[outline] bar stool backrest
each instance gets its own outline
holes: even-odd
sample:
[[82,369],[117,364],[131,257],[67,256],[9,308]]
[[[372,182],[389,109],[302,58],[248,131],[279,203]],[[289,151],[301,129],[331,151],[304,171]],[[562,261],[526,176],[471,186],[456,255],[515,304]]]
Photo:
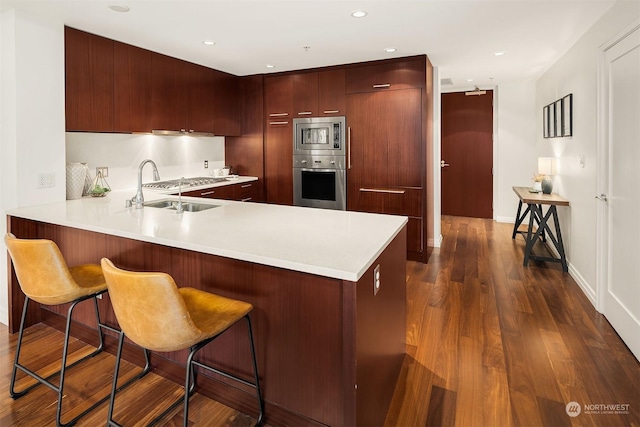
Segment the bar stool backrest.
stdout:
[[103,258],[101,262],[103,273],[105,277],[111,302],[120,327],[127,337],[140,346],[149,350],[162,352],[182,350],[189,347],[188,343],[193,341],[195,337],[199,337],[201,332],[195,325],[172,277],[168,274],[157,272],[135,272],[127,271],[117,268],[110,260]]
[[69,296],[76,294],[79,287],[72,277],[66,262],[57,245],[53,241],[44,239],[18,239],[12,233],[7,233],[3,239],[11,257],[20,286],[24,294],[31,299],[42,304],[53,305],[69,302]]

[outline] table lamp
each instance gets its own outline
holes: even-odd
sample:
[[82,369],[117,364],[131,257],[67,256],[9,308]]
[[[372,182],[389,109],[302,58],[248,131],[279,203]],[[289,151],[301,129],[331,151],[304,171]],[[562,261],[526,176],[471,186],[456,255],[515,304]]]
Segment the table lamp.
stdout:
[[551,175],[556,175],[556,158],[550,157],[542,157],[538,159],[538,174],[543,175],[542,184],[542,192],[545,194],[551,194],[553,185]]

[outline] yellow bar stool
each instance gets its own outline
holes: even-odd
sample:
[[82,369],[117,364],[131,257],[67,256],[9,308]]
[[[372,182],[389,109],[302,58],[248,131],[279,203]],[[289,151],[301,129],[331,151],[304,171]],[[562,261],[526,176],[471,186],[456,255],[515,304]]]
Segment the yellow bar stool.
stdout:
[[[196,386],[195,365],[239,382],[255,389],[258,401],[259,413],[256,425],[262,425],[264,414],[264,407],[260,386],[251,322],[249,315],[253,308],[252,304],[227,298],[193,288],[185,287],[178,288],[172,277],[168,274],[156,272],[134,272],[118,269],[108,258],[102,258],[101,263],[107,284],[112,305],[121,329],[108,416],[108,426],[120,426],[113,418],[119,366],[125,335],[137,345],[145,349],[158,352],[170,352],[189,349],[185,375],[184,396],[175,402],[152,421],[149,425],[156,423],[182,402],[184,406],[183,426],[187,427],[189,400]],[[243,318],[247,324],[253,363],[254,383],[194,360],[197,352]]]
[[[56,426],[73,425],[83,416],[111,397],[109,394],[65,424],[61,421],[65,376],[66,370],[89,358],[93,357],[104,350],[103,328],[118,333],[121,332],[101,322],[97,300],[97,296],[107,292],[107,286],[99,264],[87,264],[69,268],[66,263],[58,247],[53,241],[44,239],[18,239],[12,233],[7,233],[4,238],[5,243],[13,263],[14,269],[22,291],[26,296],[21,319],[18,339],[10,385],[10,394],[13,399],[19,398],[41,383],[58,393],[56,417]],[[58,305],[71,303],[67,315],[62,358],[60,370],[44,378],[32,370],[19,363],[26,316],[30,300],[45,305]],[[98,328],[99,344],[96,350],[67,366],[68,344],[73,311],[77,304],[87,299],[93,299]],[[15,383],[18,369],[39,381],[21,391],[15,391]],[[125,387],[149,371],[149,355],[145,352],[146,366],[140,374],[126,382],[121,388]],[[59,381],[57,386],[50,381],[53,377],[59,375]]]

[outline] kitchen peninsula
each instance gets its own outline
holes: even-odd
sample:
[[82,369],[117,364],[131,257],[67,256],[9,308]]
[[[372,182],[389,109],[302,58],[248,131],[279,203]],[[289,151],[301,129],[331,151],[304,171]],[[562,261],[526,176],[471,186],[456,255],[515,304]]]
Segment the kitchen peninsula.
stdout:
[[[263,385],[267,422],[274,425],[383,425],[405,353],[406,315],[405,287],[406,217],[184,197],[183,201],[217,205],[210,209],[179,214],[168,208],[125,208],[125,200],[134,194],[130,190],[113,192],[105,198],[87,198],[7,211],[8,229],[20,238],[48,238],[56,241],[69,264],[94,263],[107,256],[119,267],[139,271],[163,271],[172,275],[179,286],[191,286],[254,304],[253,318],[260,376]],[[210,348],[203,350],[203,358],[242,376],[249,376],[251,371],[244,329],[234,327]],[[199,392],[246,413],[256,415],[251,391],[230,387],[221,379],[203,376]],[[161,375],[177,379],[178,365],[185,358],[182,353],[155,354],[152,361]],[[9,273],[10,331],[17,328],[23,297],[14,275]],[[56,326],[65,310],[36,308],[28,315],[31,323],[42,321]],[[117,325],[107,295],[100,303],[103,316],[109,324]],[[79,323],[91,324],[89,307],[79,307],[76,319]],[[146,201],[176,197],[145,191]],[[80,337],[91,342],[87,328],[74,327]],[[110,351],[115,347],[115,339],[107,341]],[[133,348],[129,353],[131,361],[137,352]]]

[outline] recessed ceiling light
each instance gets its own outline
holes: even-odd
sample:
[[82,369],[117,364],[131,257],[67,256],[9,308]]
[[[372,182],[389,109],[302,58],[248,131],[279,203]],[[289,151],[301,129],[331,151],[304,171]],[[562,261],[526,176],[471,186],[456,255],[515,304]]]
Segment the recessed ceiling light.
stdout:
[[275,68],[275,66],[270,64],[268,64],[267,63],[266,68]]
[[398,50],[395,48],[385,48],[385,50],[384,48],[385,52],[390,53],[396,52]]
[[470,78],[465,80],[468,82],[472,82],[475,80],[471,78]]
[[367,12],[365,11],[358,10],[351,13],[351,16],[355,18],[362,18],[366,16],[367,16]]
[[205,45],[209,45],[209,46],[217,44],[214,42],[216,41],[208,40],[204,40],[203,43]]
[[123,4],[115,4],[107,6],[112,10],[118,12],[126,12],[130,11],[130,8],[127,6]]
[[496,56],[500,56],[505,55],[506,52],[502,51],[496,51],[498,52],[494,52],[493,55]]

